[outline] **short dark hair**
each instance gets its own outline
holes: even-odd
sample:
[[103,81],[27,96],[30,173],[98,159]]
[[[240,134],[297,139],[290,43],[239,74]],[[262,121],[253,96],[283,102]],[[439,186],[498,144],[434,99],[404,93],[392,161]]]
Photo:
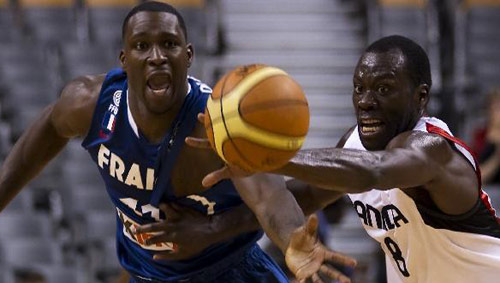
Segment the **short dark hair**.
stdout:
[[182,30],[184,34],[184,37],[187,41],[187,31],[186,27],[185,22],[182,16],[178,11],[178,10],[169,4],[160,2],[152,1],[148,1],[140,4],[134,7],[127,15],[124,20],[122,27],[122,39],[126,38],[125,37],[126,28],[130,18],[134,15],[138,13],[143,11],[158,12],[163,12],[170,13],[176,16]]
[[429,59],[426,53],[422,47],[413,41],[403,36],[397,35],[384,37],[372,43],[365,51],[365,53],[371,52],[374,53],[379,53],[388,52],[389,50],[396,49],[400,50],[407,59],[407,68],[416,86],[422,84],[426,84],[431,88],[432,82]]

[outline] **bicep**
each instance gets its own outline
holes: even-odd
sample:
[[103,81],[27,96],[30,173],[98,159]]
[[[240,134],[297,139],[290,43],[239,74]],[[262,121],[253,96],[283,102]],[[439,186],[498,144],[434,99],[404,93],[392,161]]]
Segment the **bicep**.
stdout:
[[374,164],[375,179],[376,183],[374,187],[381,189],[402,188],[408,188],[426,185],[435,180],[437,176],[442,175],[447,163],[451,158],[453,153],[451,148],[445,139],[433,135],[423,134],[419,134],[410,138],[400,147],[395,147],[376,153],[379,161]]

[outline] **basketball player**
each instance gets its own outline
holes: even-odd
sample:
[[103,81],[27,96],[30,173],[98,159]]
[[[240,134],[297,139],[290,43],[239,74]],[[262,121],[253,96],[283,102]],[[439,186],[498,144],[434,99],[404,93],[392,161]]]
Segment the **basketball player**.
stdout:
[[[257,229],[239,234],[210,246],[196,255],[195,249],[160,240],[164,234],[147,232],[147,228],[164,227],[171,217],[175,218],[163,204],[170,203],[190,207],[206,215],[214,215],[241,205],[243,199],[254,212],[270,238],[284,251],[289,243],[292,231],[304,224],[304,217],[293,196],[285,187],[284,179],[278,175],[262,174],[249,178],[236,178],[232,181],[223,181],[206,190],[200,184],[203,176],[222,165],[215,153],[182,146],[187,134],[202,137],[205,129],[196,122],[196,115],[203,110],[211,89],[201,82],[186,75],[194,54],[193,46],[187,42],[187,35],[183,18],[172,6],[157,2],[145,2],[132,9],[125,19],[123,26],[123,48],[120,54],[122,68],[113,70],[105,75],[85,76],[68,83],[57,101],[45,109],[40,117],[20,138],[4,163],[0,175],[0,209],[4,208],[13,197],[74,137],[84,137],[83,145],[97,165],[117,213],[117,246],[120,264],[130,273],[132,282],[286,282],[287,278],[276,265],[255,243],[263,233]],[[311,266],[310,261],[301,260],[313,256],[320,261],[335,260],[353,264],[352,260],[330,252],[316,242],[304,242],[295,237],[293,242],[302,253],[296,256],[297,266]],[[159,260],[165,252],[175,252],[181,260]],[[143,231],[135,231],[140,225]],[[343,276],[343,282],[350,281]],[[190,242],[196,247],[198,243]]]
[[[426,116],[426,110],[432,82],[428,57],[421,47],[409,39],[399,36],[391,36],[380,39],[369,46],[359,60],[354,73],[352,98],[358,124],[349,130],[335,148],[303,150],[277,173],[294,177],[310,185],[295,180],[293,186],[302,186],[303,193],[311,196],[310,205],[320,208],[346,194],[350,197],[362,224],[370,236],[379,242],[386,255],[387,275],[388,282],[497,282],[500,275],[500,222],[491,206],[489,198],[482,190],[478,165],[466,145],[452,135],[446,124],[437,118]],[[207,185],[229,176],[245,175],[235,167],[226,167],[210,174],[204,179],[203,184]],[[194,146],[208,147],[207,141],[190,138],[187,143]],[[287,253],[287,264],[294,260],[288,256],[295,254],[292,247]]]

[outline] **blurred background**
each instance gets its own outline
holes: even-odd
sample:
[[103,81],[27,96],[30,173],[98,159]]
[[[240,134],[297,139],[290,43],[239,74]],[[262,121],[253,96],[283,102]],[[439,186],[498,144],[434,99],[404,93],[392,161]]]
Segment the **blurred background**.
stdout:
[[[351,102],[353,70],[362,51],[368,44],[385,35],[400,34],[413,39],[426,49],[431,60],[433,83],[429,113],[447,122],[454,133],[473,147],[481,161],[484,185],[498,210],[500,202],[500,63],[500,0],[378,0],[166,0],[180,10],[187,22],[189,39],[195,46],[195,61],[190,74],[212,85],[227,71],[240,64],[264,63],[281,67],[294,77],[304,88],[311,108],[311,126],[305,148],[334,146],[343,133],[355,123]],[[10,283],[15,282],[113,282],[120,271],[115,252],[115,215],[97,170],[87,154],[80,146],[81,141],[76,140],[69,143],[66,149],[37,179],[30,183],[0,215],[0,282]],[[0,157],[2,161],[21,133],[39,114],[43,107],[56,100],[64,83],[80,75],[104,73],[118,65],[118,56],[121,45],[121,25],[126,14],[139,0],[0,0]],[[332,248],[356,257],[360,263],[353,273],[353,282],[385,282],[384,261],[377,244],[366,235],[349,200],[343,200],[321,212],[323,241]],[[283,258],[277,253],[278,262]]]

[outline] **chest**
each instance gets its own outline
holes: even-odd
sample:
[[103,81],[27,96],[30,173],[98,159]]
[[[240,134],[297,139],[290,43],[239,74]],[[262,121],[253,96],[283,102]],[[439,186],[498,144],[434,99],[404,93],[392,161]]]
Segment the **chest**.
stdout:
[[[134,195],[151,192],[154,186],[155,180],[158,176],[155,165],[161,151],[158,146],[153,146],[124,130],[118,129],[112,139],[97,146],[92,154],[105,180],[122,193]],[[223,163],[217,155],[210,149],[193,148],[187,145],[181,145],[180,150],[177,155],[173,156],[173,162],[169,176],[171,185],[170,193],[177,197],[181,197],[189,195],[202,193],[205,189],[201,184],[204,177],[209,173],[222,167]],[[190,135],[196,137],[205,137],[204,127],[200,124],[196,126]]]
[[401,232],[408,229],[410,225],[421,222],[417,217],[418,211],[412,198],[399,189],[393,189],[384,191],[378,190],[373,190],[358,194],[349,194],[353,204],[354,208],[366,230],[375,238],[379,238],[387,234],[392,234],[397,230]]

